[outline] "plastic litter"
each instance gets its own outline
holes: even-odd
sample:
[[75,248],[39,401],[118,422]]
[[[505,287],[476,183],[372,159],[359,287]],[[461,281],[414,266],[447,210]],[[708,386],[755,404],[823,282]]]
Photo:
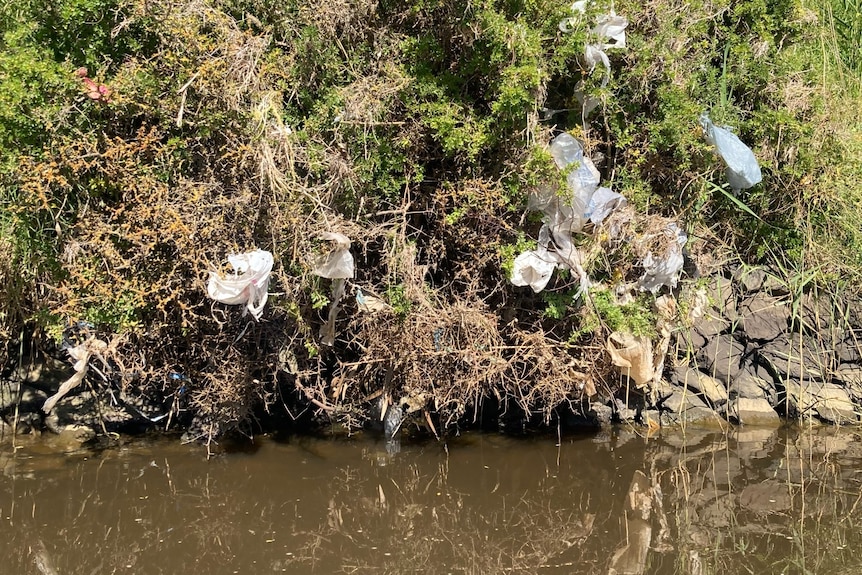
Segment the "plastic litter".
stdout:
[[644,274],[639,279],[638,283],[640,291],[648,291],[655,293],[663,286],[676,287],[679,278],[679,274],[684,264],[683,247],[687,241],[687,235],[675,224],[669,224],[664,233],[673,240],[668,243],[665,253],[659,257],[649,251],[642,261],[642,265],[645,270]]
[[699,118],[699,122],[703,129],[706,141],[714,146],[726,165],[726,176],[734,193],[738,192],[743,189],[747,189],[762,181],[762,175],[760,167],[752,150],[737,137],[727,126],[722,127],[715,126],[705,111]]
[[330,279],[344,279],[353,278],[355,274],[355,268],[354,259],[349,250],[351,242],[349,238],[343,234],[331,232],[324,232],[320,237],[324,240],[335,242],[335,248],[327,254],[319,257],[316,262],[316,266],[312,273],[319,276]]
[[76,346],[68,348],[67,352],[74,361],[73,368],[76,372],[69,379],[62,383],[57,392],[46,400],[41,410],[46,414],[51,412],[57,402],[61,399],[73,389],[79,386],[86,376],[89,369],[89,362],[92,355],[103,353],[108,349],[108,343],[91,336]]
[[616,331],[611,333],[606,342],[606,348],[614,365],[622,375],[628,376],[639,388],[648,384],[653,380],[655,373],[653,358],[653,348],[651,339],[644,336],[636,336],[630,333]]
[[216,301],[230,305],[246,305],[245,313],[250,313],[256,321],[260,319],[267,300],[269,279],[273,265],[273,257],[270,252],[263,250],[256,250],[252,252],[228,256],[228,261],[234,270],[234,274],[223,277],[217,272],[211,270],[207,290],[208,296]]
[[542,212],[544,224],[540,230],[537,249],[522,253],[515,260],[510,281],[517,286],[529,286],[537,293],[545,288],[555,268],[559,267],[574,271],[578,276],[581,290],[589,289],[591,282],[582,264],[584,256],[572,241],[572,234],[582,231],[587,222],[598,224],[615,209],[626,204],[625,197],[606,188],[599,188],[600,173],[585,152],[580,142],[568,133],[562,133],[550,143],[550,152],[560,171],[567,171],[567,184],[570,195],[561,195],[549,187],[543,188],[531,195],[528,201],[528,209]]
[[551,277],[553,272],[557,265],[557,259],[545,249],[539,249],[525,252],[521,254],[515,259],[511,280],[512,284],[516,286],[525,286],[529,285],[535,293],[539,293],[545,288]]
[[321,256],[317,259],[315,268],[312,273],[325,278],[332,279],[332,302],[328,315],[327,322],[320,328],[320,336],[323,344],[329,346],[334,345],[335,337],[335,323],[340,310],[340,304],[345,292],[346,280],[355,277],[355,266],[354,259],[349,250],[351,242],[349,238],[343,234],[332,232],[325,232],[320,235],[322,239],[334,242],[335,246],[329,253]]
[[[601,88],[606,87],[610,79],[610,61],[606,51],[612,49],[626,49],[626,37],[625,33],[628,23],[627,18],[617,15],[612,8],[609,13],[602,14],[597,17],[596,24],[590,31],[599,41],[585,45],[584,62],[588,69],[588,75],[593,73],[597,65],[601,64],[604,68]],[[575,25],[586,12],[589,1],[581,0],[572,4],[571,11],[577,15],[560,20],[559,29],[564,33],[572,32]],[[582,119],[586,119],[593,110],[601,103],[600,99],[586,94],[584,90],[584,82],[580,81],[576,88],[575,95],[582,106]]]

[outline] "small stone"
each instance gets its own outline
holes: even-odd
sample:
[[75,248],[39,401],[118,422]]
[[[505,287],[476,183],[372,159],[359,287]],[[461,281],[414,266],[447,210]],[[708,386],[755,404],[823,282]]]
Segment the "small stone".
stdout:
[[766,391],[774,386],[768,381],[749,373],[743,372],[736,378],[731,383],[728,390],[730,396],[735,398],[758,399],[766,399],[768,395]]

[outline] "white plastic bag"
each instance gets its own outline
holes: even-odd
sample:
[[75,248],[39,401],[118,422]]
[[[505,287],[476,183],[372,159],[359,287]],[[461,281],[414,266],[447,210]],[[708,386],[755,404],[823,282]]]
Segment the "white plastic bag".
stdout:
[[546,286],[557,264],[556,259],[544,249],[539,249],[525,252],[519,255],[515,260],[510,280],[514,286],[525,286],[529,285],[535,293],[541,292]]
[[268,286],[274,258],[270,252],[262,250],[228,256],[228,261],[234,270],[234,274],[223,277],[218,272],[210,271],[207,293],[210,298],[229,305],[246,305],[246,312],[251,314],[256,321],[261,318],[268,295]]
[[355,273],[354,259],[349,250],[351,242],[349,238],[343,234],[331,232],[325,232],[321,235],[321,239],[335,242],[335,248],[329,253],[318,258],[316,262],[316,266],[312,273],[319,276],[330,279],[345,279],[354,277]]
[[333,346],[335,341],[335,323],[340,310],[340,302],[345,293],[346,279],[355,277],[355,266],[354,259],[349,250],[351,242],[349,238],[343,234],[332,232],[325,232],[320,235],[322,239],[334,242],[335,246],[330,252],[317,258],[316,266],[312,273],[325,278],[332,279],[332,301],[328,315],[327,321],[320,329],[321,340],[324,345]]
[[732,189],[735,192],[752,187],[762,180],[761,170],[753,151],[730,131],[729,127],[719,127],[714,125],[705,112],[700,117],[699,121],[704,131],[706,141],[715,146],[718,153],[726,164],[726,175]]

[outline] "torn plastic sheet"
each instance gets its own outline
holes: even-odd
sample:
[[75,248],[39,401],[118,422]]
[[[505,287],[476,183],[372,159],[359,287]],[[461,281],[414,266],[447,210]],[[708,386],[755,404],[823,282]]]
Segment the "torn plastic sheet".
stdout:
[[664,232],[672,239],[663,255],[657,256],[649,251],[641,263],[645,270],[638,282],[640,290],[656,293],[662,286],[666,285],[672,288],[676,287],[679,277],[679,273],[684,264],[683,247],[687,241],[687,235],[675,224],[669,224]]
[[75,360],[73,368],[75,372],[69,379],[62,383],[57,392],[46,400],[43,405],[42,410],[46,414],[51,412],[58,401],[61,399],[73,389],[79,386],[86,376],[89,369],[89,362],[92,355],[105,352],[108,348],[108,343],[91,336],[88,339],[74,347],[70,347],[67,351],[71,359]]
[[320,235],[322,239],[334,242],[335,246],[333,250],[317,259],[316,266],[312,272],[316,275],[332,280],[332,301],[326,322],[321,328],[319,333],[323,344],[329,346],[334,345],[335,337],[335,323],[340,310],[340,304],[345,292],[346,280],[355,277],[355,266],[354,259],[349,250],[351,241],[348,237],[342,234],[333,232],[325,232]]
[[[588,221],[597,225],[615,209],[625,204],[625,198],[607,188],[599,188],[600,175],[598,170],[586,154],[580,142],[568,133],[562,133],[550,143],[550,152],[560,171],[567,171],[567,185],[570,196],[562,197],[549,187],[543,188],[531,195],[528,201],[528,209],[543,212],[543,224],[539,234],[538,249],[520,254],[516,260],[510,280],[517,286],[529,286],[537,293],[545,288],[555,267],[570,269],[578,275],[581,290],[589,289],[591,282],[582,264],[584,257],[572,240],[572,233],[581,232]],[[574,164],[578,167],[570,169]]]
[[325,232],[321,235],[321,239],[334,242],[335,248],[327,254],[319,257],[316,261],[316,266],[312,273],[319,276],[330,279],[342,279],[353,278],[355,274],[355,270],[354,259],[349,250],[351,242],[349,238],[343,234],[331,232]]
[[[626,48],[626,39],[625,30],[629,24],[626,18],[617,15],[612,8],[609,13],[598,15],[596,24],[590,31],[600,42],[585,45],[584,62],[588,69],[588,75],[593,73],[597,65],[601,64],[604,68],[601,84],[601,88],[605,88],[609,82],[611,69],[609,57],[605,51],[617,48],[622,49]],[[586,94],[584,90],[585,85],[582,79],[576,86],[575,95],[582,106],[582,119],[586,119],[593,110],[601,103],[600,99]],[[588,0],[581,0],[572,4],[571,11],[578,15],[562,19],[559,24],[559,29],[564,33],[571,32],[577,22],[586,12]]]
[[616,331],[611,333],[606,342],[606,348],[614,365],[622,375],[628,376],[640,388],[652,382],[655,373],[653,357],[653,346],[650,338],[643,336],[638,336],[625,332]]
[[714,126],[707,113],[703,113],[698,120],[703,129],[706,141],[715,147],[719,155],[727,166],[725,173],[732,190],[735,192],[752,187],[762,180],[761,170],[753,151],[736,136],[727,126],[723,127]]
[[274,258],[270,252],[263,250],[257,250],[252,252],[228,256],[228,261],[234,269],[234,273],[225,277],[214,271],[210,271],[207,293],[210,298],[229,305],[246,305],[246,312],[251,314],[256,321],[261,318],[268,295],[268,286]]
[[558,261],[555,255],[549,253],[546,249],[541,248],[525,252],[519,255],[514,261],[511,279],[512,284],[516,286],[530,286],[535,293],[541,292],[546,286],[550,279]]

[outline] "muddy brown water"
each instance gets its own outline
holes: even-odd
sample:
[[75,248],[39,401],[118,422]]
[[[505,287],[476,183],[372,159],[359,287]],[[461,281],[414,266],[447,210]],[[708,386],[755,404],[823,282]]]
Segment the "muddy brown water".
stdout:
[[257,440],[253,447],[208,458],[201,447],[180,445],[174,440],[138,441],[98,451],[70,450],[44,439],[16,447],[3,443],[0,458],[0,573],[52,575],[140,574],[391,573],[477,574],[674,573],[862,573],[862,442],[858,431],[829,428],[803,430],[744,429],[726,433],[686,430],[647,436],[629,429],[591,435],[521,439],[471,433],[444,443],[402,444],[399,453],[372,438]]

